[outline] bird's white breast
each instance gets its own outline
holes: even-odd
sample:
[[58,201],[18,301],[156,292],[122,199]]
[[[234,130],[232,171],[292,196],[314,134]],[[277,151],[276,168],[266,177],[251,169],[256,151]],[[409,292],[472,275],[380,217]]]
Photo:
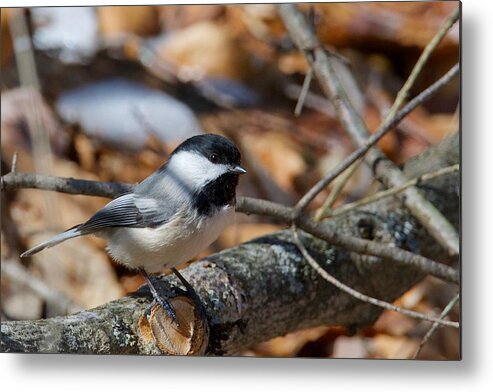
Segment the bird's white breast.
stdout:
[[179,214],[169,222],[159,227],[153,228],[115,228],[104,233],[104,237],[108,240],[107,250],[116,261],[130,268],[142,267],[150,273],[159,271],[165,268],[171,268],[191,259],[215,241],[227,225],[232,222],[234,214],[234,206],[226,206],[210,217],[188,216],[184,214]]

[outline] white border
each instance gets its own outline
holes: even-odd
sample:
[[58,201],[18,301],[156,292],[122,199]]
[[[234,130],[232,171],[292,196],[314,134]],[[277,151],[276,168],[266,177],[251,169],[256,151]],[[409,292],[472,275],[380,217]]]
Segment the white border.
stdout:
[[[493,187],[493,129],[491,92],[493,84],[492,42],[493,38],[492,1],[478,0],[463,0],[463,110],[463,221],[464,323],[463,362],[360,361],[229,358],[167,358],[115,357],[0,354],[1,383],[4,390],[38,390],[86,392],[93,390],[144,391],[235,391],[239,390],[302,391],[313,392],[322,390],[378,392],[387,391],[485,391],[493,385],[492,369],[493,349],[492,291],[493,269],[492,245],[493,225],[492,203]],[[102,3],[95,1],[41,1],[2,0],[1,6],[66,5],[93,5]],[[158,1],[121,1],[107,1],[103,4],[163,4]]]

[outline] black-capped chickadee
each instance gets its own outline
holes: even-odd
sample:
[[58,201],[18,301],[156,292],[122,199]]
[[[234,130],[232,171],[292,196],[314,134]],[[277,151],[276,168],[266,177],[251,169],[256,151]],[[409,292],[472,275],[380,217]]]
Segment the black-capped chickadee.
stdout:
[[168,161],[152,174],[133,188],[132,192],[123,195],[111,201],[87,221],[63,232],[23,253],[20,257],[28,257],[46,248],[52,247],[71,238],[91,234],[107,239],[107,250],[113,259],[131,269],[138,269],[146,279],[155,301],[161,305],[176,322],[176,315],[169,302],[158,294],[148,275],[169,267],[186,286],[186,282],[174,267],[189,260],[215,241],[234,215],[235,195],[239,175],[247,172],[240,164],[241,155],[236,146],[226,138],[218,135],[207,134],[192,137],[186,140],[173,151]]

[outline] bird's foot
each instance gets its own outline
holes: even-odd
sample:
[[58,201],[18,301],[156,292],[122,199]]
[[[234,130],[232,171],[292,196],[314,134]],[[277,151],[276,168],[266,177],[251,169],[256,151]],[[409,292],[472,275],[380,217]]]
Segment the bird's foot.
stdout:
[[168,315],[176,325],[178,327],[179,327],[179,323],[174,309],[168,300],[158,295],[154,296],[153,294],[153,300],[146,308],[145,313],[146,317],[149,317],[151,313],[152,308],[157,305],[159,305]]
[[139,270],[144,277],[147,283],[153,297],[152,303],[146,308],[145,313],[147,318],[151,313],[152,308],[156,305],[160,305],[162,309],[166,312],[175,324],[179,327],[179,323],[174,309],[171,305],[166,299],[159,295],[157,290],[148,274],[143,268],[139,268]]
[[193,300],[197,307],[201,316],[205,321],[206,319],[206,313],[205,308],[202,302],[194,289],[190,284],[176,268],[171,268],[172,271],[175,275],[180,281],[186,289],[187,291],[188,296]]

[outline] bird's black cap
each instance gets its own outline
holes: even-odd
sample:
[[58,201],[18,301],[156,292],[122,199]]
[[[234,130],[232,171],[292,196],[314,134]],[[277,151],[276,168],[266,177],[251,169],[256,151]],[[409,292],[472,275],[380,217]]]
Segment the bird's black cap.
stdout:
[[173,151],[172,155],[182,151],[194,151],[206,157],[215,163],[218,163],[230,165],[239,165],[241,160],[241,155],[235,144],[225,137],[214,134],[207,134],[201,135],[194,136],[186,140]]

